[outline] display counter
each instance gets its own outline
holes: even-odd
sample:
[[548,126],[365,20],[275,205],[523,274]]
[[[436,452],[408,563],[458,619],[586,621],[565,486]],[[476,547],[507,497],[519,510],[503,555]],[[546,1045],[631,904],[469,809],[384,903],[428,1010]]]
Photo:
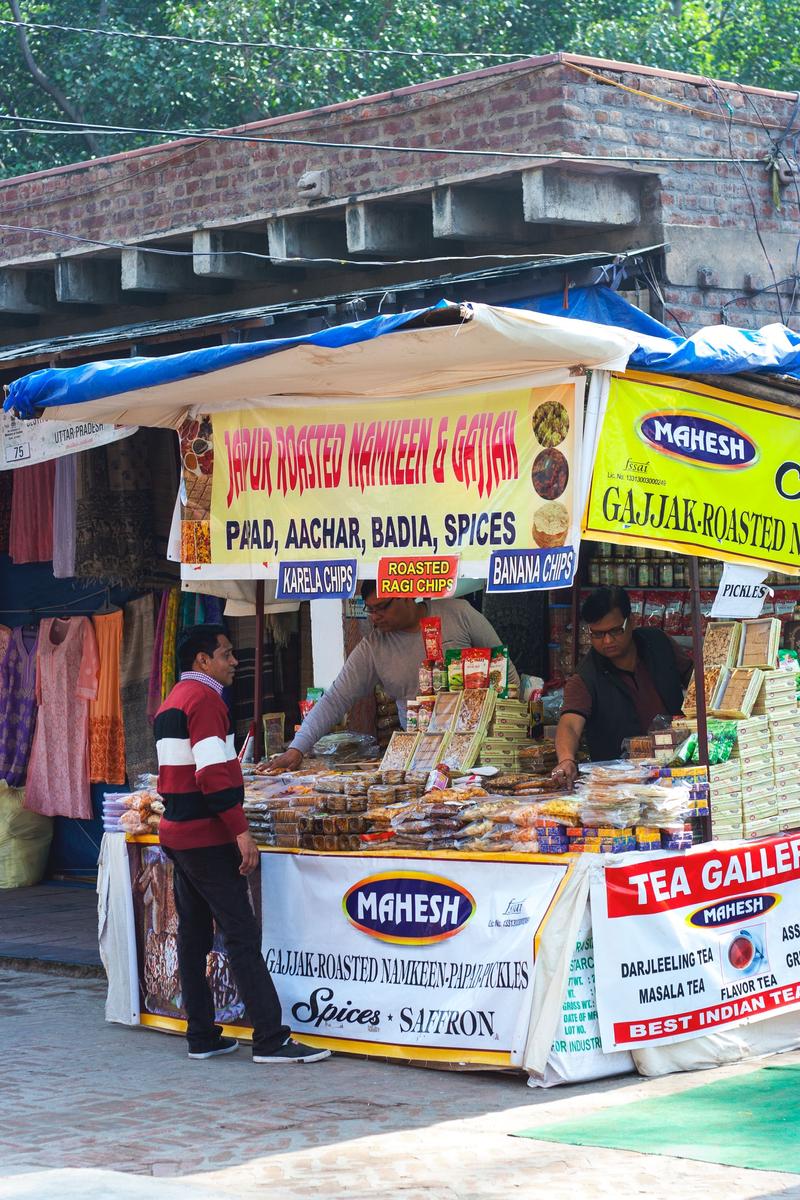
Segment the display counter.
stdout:
[[[800,924],[800,834],[755,843],[701,846],[685,853],[545,855],[386,851],[359,854],[263,849],[259,868],[250,879],[253,904],[263,931],[262,946],[292,1032],[305,1042],[343,1052],[443,1065],[523,1070],[537,1086],[597,1078],[637,1069],[645,1075],[701,1067],[800,1044],[800,955],[789,944]],[[109,977],[107,1019],[174,1032],[183,1032],[170,867],[155,838],[109,834],[104,839],[100,866],[100,947]],[[250,1034],[220,941],[209,954],[209,974],[219,1021],[239,1038]],[[696,912],[711,913],[709,921],[691,921]]]

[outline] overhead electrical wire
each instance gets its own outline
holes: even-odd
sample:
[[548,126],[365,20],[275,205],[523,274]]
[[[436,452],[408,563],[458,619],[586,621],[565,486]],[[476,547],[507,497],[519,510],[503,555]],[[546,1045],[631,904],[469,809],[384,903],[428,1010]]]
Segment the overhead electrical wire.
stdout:
[[[198,252],[91,238],[61,230],[5,223],[0,223],[0,230],[30,233],[64,239],[81,244],[116,250],[133,250],[152,255],[181,258],[247,258],[265,261],[278,265],[326,264],[342,266],[373,267],[411,266],[450,262],[473,262],[489,260],[503,262],[522,263],[553,259],[553,253],[484,253],[472,255],[446,255],[421,258],[374,260],[340,257],[304,257],[278,258],[266,252],[239,250]],[[562,263],[585,261],[585,254],[557,256]],[[642,251],[633,251],[632,256]]]
[[327,54],[350,54],[358,56],[452,59],[494,59],[504,61],[524,60],[528,55],[518,52],[464,51],[404,50],[370,47],[307,45],[274,41],[245,41],[192,37],[183,35],[157,34],[135,31],[103,29],[52,23],[41,23],[0,18],[0,25],[34,30],[67,32],[93,36],[233,49],[261,50],[278,50],[284,52]]
[[[115,136],[123,134],[162,136],[176,140],[192,139],[282,146],[286,145],[328,149],[365,150],[373,152],[436,155],[451,157],[501,158],[516,160],[567,162],[682,163],[761,163],[763,159],[714,156],[659,156],[640,154],[575,155],[552,152],[514,151],[503,149],[472,149],[351,142],[338,142],[304,138],[266,137],[254,134],[224,133],[206,129],[172,129],[137,127],[87,122],[76,122],[25,116],[0,112],[0,120],[30,123],[20,128],[22,132],[54,136],[65,130]],[[0,128],[0,133],[17,132],[16,128],[7,131]]]

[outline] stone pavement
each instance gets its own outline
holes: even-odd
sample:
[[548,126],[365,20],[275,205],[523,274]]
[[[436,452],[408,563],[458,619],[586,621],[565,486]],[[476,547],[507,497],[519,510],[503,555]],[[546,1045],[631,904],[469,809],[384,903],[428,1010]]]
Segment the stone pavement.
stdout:
[[[634,1077],[544,1091],[527,1088],[522,1078],[499,1074],[440,1072],[338,1056],[321,1064],[278,1068],[253,1065],[246,1049],[220,1060],[190,1062],[182,1039],[103,1022],[104,982],[0,969],[0,1199],[11,1200],[241,1200],[323,1197],[327,1200],[386,1198],[409,1200],[500,1200],[542,1192],[551,1200],[593,1197],[724,1198],[728,1200],[800,1200],[800,1176],[736,1169],[657,1156],[564,1146],[508,1136],[526,1127],[685,1088],[756,1068],[755,1063],[649,1081]],[[779,1060],[800,1062],[800,1053]]]
[[0,891],[0,967],[4,960],[25,960],[53,964],[64,964],[102,971],[97,941],[97,894],[93,886],[72,884],[45,883],[37,886]]

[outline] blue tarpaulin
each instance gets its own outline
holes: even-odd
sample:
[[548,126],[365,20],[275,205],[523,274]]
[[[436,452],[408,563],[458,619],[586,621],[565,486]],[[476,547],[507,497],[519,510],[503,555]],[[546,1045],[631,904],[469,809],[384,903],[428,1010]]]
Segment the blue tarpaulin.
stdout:
[[[44,409],[122,395],[127,392],[190,379],[200,375],[260,359],[275,353],[308,344],[334,348],[370,340],[404,327],[432,309],[421,309],[342,325],[301,336],[219,346],[155,358],[134,358],[85,364],[74,368],[45,368],[22,377],[10,385],[4,408],[26,419],[31,418]],[[447,306],[442,301],[436,308]]]
[[779,323],[767,325],[755,332],[724,325],[704,327],[687,338],[674,332],[607,287],[571,288],[568,293],[568,307],[564,308],[563,291],[514,302],[508,305],[553,316],[567,317],[626,329],[638,334],[639,344],[629,359],[629,366],[637,369],[670,374],[733,374],[745,372],[775,373],[800,377],[800,334]]
[[[506,307],[548,316],[566,318],[634,333],[637,343],[630,356],[628,365],[637,369],[677,375],[712,374],[728,375],[746,372],[800,376],[800,334],[776,322],[754,332],[723,325],[705,327],[686,339],[632,305],[608,287],[574,288],[568,292],[568,307],[564,308],[562,292],[516,301]],[[10,384],[4,408],[28,419],[48,409],[93,401],[189,380],[303,346],[318,346],[333,350],[372,340],[404,328],[433,309],[423,309],[346,324],[299,337],[220,346],[161,357],[106,361],[66,369],[50,368],[34,372]]]

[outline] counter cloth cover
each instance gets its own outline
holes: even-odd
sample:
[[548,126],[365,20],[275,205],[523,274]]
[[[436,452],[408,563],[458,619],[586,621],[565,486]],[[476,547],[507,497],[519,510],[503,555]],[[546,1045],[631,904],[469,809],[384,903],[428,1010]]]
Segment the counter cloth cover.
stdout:
[[133,903],[126,838],[117,834],[103,834],[98,863],[97,893],[98,897],[98,938],[100,954],[108,982],[105,1010],[105,1020],[130,1025],[138,1025],[140,1020],[139,987]]
[[27,782],[25,807],[44,815],[91,819],[93,815],[90,795],[88,739],[89,702],[96,698],[99,661],[96,641],[91,622],[85,617],[72,617],[68,619],[48,618],[41,621],[37,657],[37,676],[36,687],[39,709]]
[[90,703],[89,718],[90,782],[104,782],[117,785],[125,784],[125,741],[120,686],[120,663],[123,629],[123,614],[122,609],[105,614],[95,614],[91,619],[97,643],[100,664],[96,699]]
[[152,729],[147,713],[150,677],[154,650],[154,614],[152,597],[147,595],[125,604],[120,675],[122,706],[124,725],[125,765],[129,783],[134,787],[137,776],[144,773],[156,773],[157,767]]

